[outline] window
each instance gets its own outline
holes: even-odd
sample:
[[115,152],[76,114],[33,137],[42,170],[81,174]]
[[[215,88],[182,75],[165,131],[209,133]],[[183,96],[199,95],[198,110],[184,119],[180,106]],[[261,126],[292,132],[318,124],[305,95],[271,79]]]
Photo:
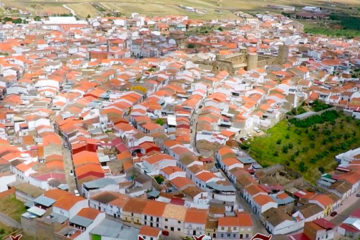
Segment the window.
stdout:
[[166,219],[165,217],[165,221],[168,221],[167,217]]
[[176,230],[181,231],[181,229],[179,228]]
[[174,231],[174,227],[171,227],[170,230],[173,231]]
[[147,218],[146,214],[144,217],[145,221]]
[[165,226],[165,229],[168,229],[168,226]]
[[178,221],[178,225],[179,224],[182,222]]
[[243,237],[243,234],[240,234],[240,239],[244,238]]

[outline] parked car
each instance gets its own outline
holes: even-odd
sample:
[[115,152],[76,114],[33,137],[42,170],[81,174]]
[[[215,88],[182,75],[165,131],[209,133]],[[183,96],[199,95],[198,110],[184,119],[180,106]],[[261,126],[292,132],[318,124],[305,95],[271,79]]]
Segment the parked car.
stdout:
[[337,212],[335,211],[333,212],[331,212],[330,216],[333,217],[337,215]]
[[80,194],[78,190],[76,188],[74,191],[75,196],[80,196]]
[[360,193],[358,193],[357,192],[356,197],[360,197]]

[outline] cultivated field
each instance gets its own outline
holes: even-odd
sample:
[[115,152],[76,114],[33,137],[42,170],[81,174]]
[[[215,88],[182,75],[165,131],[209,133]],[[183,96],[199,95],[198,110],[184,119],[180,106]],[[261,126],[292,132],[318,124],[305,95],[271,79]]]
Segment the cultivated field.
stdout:
[[[176,0],[122,0],[102,0],[98,1],[92,0],[3,0],[2,2],[5,6],[14,7],[31,12],[36,15],[49,14],[58,14],[69,13],[68,9],[64,8],[64,4],[75,11],[79,17],[93,16],[98,15],[103,15],[111,11],[117,11],[124,15],[128,15],[133,12],[138,12],[149,16],[162,15],[187,15],[193,18],[207,19],[222,18],[235,18],[234,11],[252,11],[256,10],[263,11],[268,4],[278,4],[298,6],[309,5],[328,6],[333,4],[345,6],[356,5],[360,6],[359,0],[331,0],[327,1],[315,0],[260,0],[253,1],[245,0],[184,0],[180,1]],[[180,7],[179,5],[195,8],[201,13],[190,12]]]

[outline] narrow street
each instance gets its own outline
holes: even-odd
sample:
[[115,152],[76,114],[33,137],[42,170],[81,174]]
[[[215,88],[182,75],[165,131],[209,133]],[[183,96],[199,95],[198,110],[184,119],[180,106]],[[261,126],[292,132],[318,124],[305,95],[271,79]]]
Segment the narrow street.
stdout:
[[198,113],[199,109],[195,109],[193,114],[191,118],[190,129],[190,143],[193,148],[193,149],[197,154],[198,152],[198,151],[196,147],[196,135],[197,129]]
[[64,166],[66,181],[67,183],[69,188],[69,192],[71,192],[73,193],[75,189],[77,189],[74,172],[74,169],[71,154],[70,150],[66,147],[64,147],[64,139],[62,145],[63,145],[62,149],[63,155]]
[[254,233],[262,233],[266,234],[268,233],[267,231],[261,222],[258,216],[252,212],[251,207],[242,197],[239,191],[237,191],[237,200],[239,204],[243,207],[244,211],[250,214],[252,222],[254,226]]

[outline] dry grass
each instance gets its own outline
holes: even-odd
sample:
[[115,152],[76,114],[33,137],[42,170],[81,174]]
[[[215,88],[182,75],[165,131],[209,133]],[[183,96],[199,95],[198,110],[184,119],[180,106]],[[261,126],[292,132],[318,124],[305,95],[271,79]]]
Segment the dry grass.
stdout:
[[[236,18],[232,11],[241,10],[251,10],[262,9],[269,4],[300,5],[315,5],[328,6],[335,3],[350,5],[356,5],[360,6],[359,0],[315,0],[259,0],[255,1],[241,0],[184,0],[180,1],[176,0],[154,0],[150,1],[142,0],[124,0],[120,1],[112,0],[101,1],[89,0],[19,0],[5,0],[1,1],[7,6],[14,7],[29,11],[35,14],[50,13],[68,13],[68,10],[64,9],[62,5],[66,4],[76,12],[80,17],[85,17],[89,14],[93,16],[102,14],[97,9],[92,6],[92,3],[98,3],[110,10],[118,11],[128,16],[131,12],[137,12],[151,16],[160,15],[158,16],[169,15],[187,15],[192,18],[206,19],[223,18]],[[179,4],[186,6],[193,7],[205,12],[205,14],[199,14],[186,11],[178,6]]]

